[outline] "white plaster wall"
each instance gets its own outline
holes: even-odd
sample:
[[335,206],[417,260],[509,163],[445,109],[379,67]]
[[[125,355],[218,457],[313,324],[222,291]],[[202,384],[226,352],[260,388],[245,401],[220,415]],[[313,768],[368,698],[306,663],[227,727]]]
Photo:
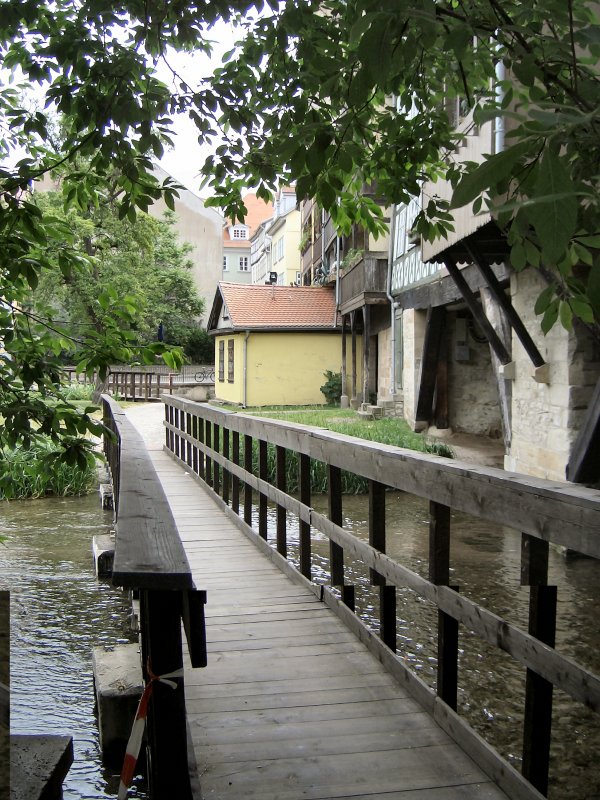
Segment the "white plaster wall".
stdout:
[[540,318],[535,315],[533,309],[536,298],[545,285],[537,272],[532,269],[512,276],[511,291],[513,303],[549,367],[549,384],[538,383],[532,378],[533,366],[518,339],[513,334],[513,356],[516,372],[513,388],[512,421],[513,431],[510,453],[505,457],[505,469],[554,480],[564,480],[571,449],[582,423],[593,388],[600,372],[600,355],[597,345],[581,326],[569,334],[557,323],[545,337],[540,328]]
[[[206,208],[203,201],[195,194],[187,190],[179,190],[180,197],[175,199],[175,218],[174,227],[181,242],[187,242],[193,247],[188,256],[193,263],[192,274],[199,293],[205,302],[205,310],[201,319],[201,324],[205,325],[211,310],[218,282],[222,279],[223,247],[222,231],[224,219],[218,212],[211,208]],[[162,218],[168,207],[161,198],[149,208],[149,213],[156,218]],[[155,176],[162,181],[167,175],[166,171],[155,165]]]

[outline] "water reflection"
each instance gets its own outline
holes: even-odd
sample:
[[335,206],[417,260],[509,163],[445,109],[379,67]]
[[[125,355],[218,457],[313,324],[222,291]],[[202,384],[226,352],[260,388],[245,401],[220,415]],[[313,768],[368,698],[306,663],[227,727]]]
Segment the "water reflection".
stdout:
[[[520,769],[525,672],[512,658],[461,627],[459,645],[459,712],[469,720],[470,724],[516,766]],[[460,592],[522,628],[527,629],[529,590],[520,586],[520,532],[483,522],[459,513],[452,514],[451,583],[459,586]],[[551,547],[549,559],[549,582],[558,586],[556,648],[600,675],[600,641],[597,610],[600,603],[600,561],[584,558],[570,558]],[[598,800],[600,796],[600,773],[597,767],[600,750],[600,717],[560,692],[555,690],[549,798],[556,799]],[[397,589],[397,640],[399,656],[431,686],[435,686],[437,610],[408,589]],[[396,491],[386,494],[387,550],[391,557],[426,578],[428,569],[428,502]],[[378,595],[369,582],[368,572],[361,563],[346,558],[346,582],[356,584],[356,610],[373,629],[378,630]],[[344,527],[363,540],[368,540],[367,500],[366,496],[345,496],[343,501]],[[329,581],[328,541],[323,535],[313,532],[313,577],[318,582]],[[289,514],[289,556],[298,565],[298,525]],[[315,510],[327,514],[326,497],[313,496]],[[274,546],[275,512],[270,509],[269,538]]]
[[[75,760],[65,783],[64,800],[98,800],[117,797],[118,777],[101,767],[94,703],[91,653],[94,646],[109,647],[132,640],[128,627],[128,604],[122,592],[94,578],[91,551],[92,536],[106,531],[111,517],[101,510],[97,494],[82,498],[48,499],[0,504],[0,527],[8,536],[6,544],[0,547],[0,572],[3,582],[11,591],[11,730],[16,733],[41,733],[73,735]],[[132,797],[146,797],[139,784],[131,793]]]

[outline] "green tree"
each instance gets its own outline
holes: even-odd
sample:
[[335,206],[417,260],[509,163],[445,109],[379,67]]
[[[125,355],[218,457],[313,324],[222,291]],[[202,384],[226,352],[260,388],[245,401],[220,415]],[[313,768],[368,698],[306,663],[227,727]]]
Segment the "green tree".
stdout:
[[[455,187],[451,204],[432,196],[417,222],[417,230],[431,240],[452,230],[451,209],[473,203],[474,214],[487,205],[494,210],[512,248],[511,259],[516,270],[529,264],[539,268],[550,283],[535,306],[546,332],[558,319],[568,329],[575,315],[597,329],[600,316],[600,78],[600,28],[597,7],[585,0],[360,0],[325,0],[317,3],[285,3],[279,12],[256,21],[216,74],[213,88],[222,97],[220,121],[229,136],[207,165],[217,200],[234,214],[241,186],[253,183],[264,197],[278,180],[296,180],[298,196],[314,196],[344,231],[356,220],[376,232],[382,229],[381,213],[370,198],[361,197],[361,186],[375,182],[384,202],[403,202],[420,193],[422,181],[447,176]],[[508,130],[504,152],[492,155],[479,165],[445,155],[456,152],[459,138],[448,123],[447,103],[458,98],[477,123],[504,116]]]
[[[84,211],[74,208],[64,211],[62,199],[58,192],[36,193],[33,200],[46,216],[53,215],[69,228],[73,237],[72,246],[88,256],[91,269],[79,270],[63,275],[56,267],[46,270],[32,296],[33,308],[38,318],[56,319],[76,337],[83,327],[104,333],[104,320],[110,313],[110,306],[99,301],[102,296],[126,298],[136,310],[135,318],[125,325],[134,333],[137,344],[149,344],[157,338],[158,327],[162,324],[165,342],[182,347],[186,344],[197,318],[204,311],[204,302],[197,293],[191,273],[192,263],[187,257],[191,249],[189,245],[180,245],[173,229],[174,215],[170,211],[164,220],[159,220],[143,212],[138,214],[135,221],[119,220],[117,210],[111,201]],[[56,255],[61,248],[60,243],[55,243]]]

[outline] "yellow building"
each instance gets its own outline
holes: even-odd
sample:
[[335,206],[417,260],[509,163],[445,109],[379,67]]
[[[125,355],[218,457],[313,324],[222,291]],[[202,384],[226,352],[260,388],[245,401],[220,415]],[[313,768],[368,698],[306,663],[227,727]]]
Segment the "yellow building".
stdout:
[[217,399],[244,406],[324,404],[325,399],[319,388],[325,383],[325,371],[341,372],[342,345],[333,289],[325,287],[294,287],[219,283],[208,324],[209,332],[216,337],[215,394]]

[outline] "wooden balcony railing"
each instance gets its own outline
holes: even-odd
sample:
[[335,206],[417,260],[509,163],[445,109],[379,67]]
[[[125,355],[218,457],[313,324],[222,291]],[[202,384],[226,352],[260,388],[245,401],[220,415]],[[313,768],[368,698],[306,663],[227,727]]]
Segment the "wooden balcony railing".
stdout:
[[343,313],[361,305],[378,296],[385,296],[387,275],[387,259],[366,254],[360,260],[351,267],[343,271],[340,278],[340,306]]

